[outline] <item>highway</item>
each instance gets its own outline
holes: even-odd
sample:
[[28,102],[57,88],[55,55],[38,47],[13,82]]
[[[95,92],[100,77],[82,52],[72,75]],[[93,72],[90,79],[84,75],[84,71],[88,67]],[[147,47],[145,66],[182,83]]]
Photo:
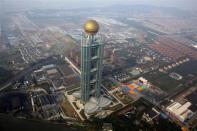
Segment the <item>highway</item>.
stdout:
[[71,62],[73,61],[71,61],[66,57],[65,56],[65,61],[69,63],[77,72],[77,73],[81,74],[81,71]]

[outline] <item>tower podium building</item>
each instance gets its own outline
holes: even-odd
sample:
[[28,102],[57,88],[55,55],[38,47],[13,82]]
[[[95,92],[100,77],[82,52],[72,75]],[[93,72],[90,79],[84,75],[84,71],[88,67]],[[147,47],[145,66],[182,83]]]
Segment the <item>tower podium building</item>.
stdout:
[[86,22],[84,26],[84,31],[82,35],[81,44],[81,84],[80,82],[81,89],[81,101],[84,103],[86,103],[90,98],[91,97],[99,98],[100,96],[102,71],[102,67],[103,49],[103,45],[95,36],[99,29],[99,27],[98,23],[94,20],[90,20]]

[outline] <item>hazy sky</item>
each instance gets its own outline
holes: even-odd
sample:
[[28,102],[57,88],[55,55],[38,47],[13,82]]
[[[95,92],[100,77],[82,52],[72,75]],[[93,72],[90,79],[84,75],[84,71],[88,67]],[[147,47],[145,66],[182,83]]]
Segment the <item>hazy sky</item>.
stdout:
[[[125,5],[132,4],[144,4],[161,6],[165,6],[180,7],[186,9],[196,9],[197,5],[197,0],[4,0],[7,5],[7,7],[14,8],[22,9],[39,8],[68,8],[66,9],[73,8],[78,8],[91,7],[95,7],[108,6],[118,4],[127,4]],[[1,1],[3,0],[0,0]]]

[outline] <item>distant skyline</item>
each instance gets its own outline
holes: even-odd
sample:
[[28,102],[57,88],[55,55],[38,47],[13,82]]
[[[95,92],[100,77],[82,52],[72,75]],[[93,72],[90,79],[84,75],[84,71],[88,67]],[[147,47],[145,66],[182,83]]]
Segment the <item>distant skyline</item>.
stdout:
[[[14,10],[19,10],[38,9],[71,9],[80,8],[99,7],[108,6],[120,4],[125,5],[139,4],[150,5],[161,6],[176,7],[184,9],[192,10],[196,10],[197,0],[4,0],[5,4],[7,9]],[[0,0],[0,1],[4,1],[2,0]]]

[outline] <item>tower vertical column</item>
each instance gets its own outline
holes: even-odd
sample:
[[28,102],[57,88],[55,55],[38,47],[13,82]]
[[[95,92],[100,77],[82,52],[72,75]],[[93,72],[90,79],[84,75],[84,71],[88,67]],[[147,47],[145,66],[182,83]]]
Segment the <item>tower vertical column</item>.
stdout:
[[99,27],[98,23],[97,22],[93,20],[90,20],[86,22],[84,26],[85,31],[82,36],[81,45],[81,99],[83,103],[86,103],[92,95],[92,97],[99,97],[100,95],[101,84],[102,68],[103,47],[103,45],[95,36],[98,31]]

